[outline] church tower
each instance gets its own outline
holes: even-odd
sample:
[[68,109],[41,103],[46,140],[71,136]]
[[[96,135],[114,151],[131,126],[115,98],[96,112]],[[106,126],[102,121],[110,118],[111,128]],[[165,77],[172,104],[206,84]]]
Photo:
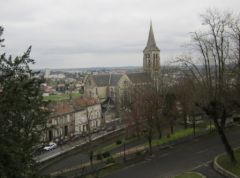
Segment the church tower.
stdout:
[[149,34],[147,44],[144,50],[143,51],[143,68],[144,72],[148,73],[154,81],[155,84],[157,84],[160,70],[160,51],[156,44],[155,40],[152,26],[152,22],[150,23],[150,27]]

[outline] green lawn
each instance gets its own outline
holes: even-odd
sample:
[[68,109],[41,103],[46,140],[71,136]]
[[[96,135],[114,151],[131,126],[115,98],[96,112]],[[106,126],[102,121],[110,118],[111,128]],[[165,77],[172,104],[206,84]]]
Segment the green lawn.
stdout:
[[[70,98],[70,94],[63,94],[61,95],[53,95],[45,96],[43,97],[45,101],[58,101],[69,100]],[[75,98],[81,96],[81,94],[79,93],[72,93],[72,97]]]
[[[98,148],[95,152],[97,153],[101,153],[108,152],[112,151],[112,150],[117,148],[123,146],[123,143],[124,139],[119,139],[123,142],[120,144],[116,144],[116,142],[113,143],[105,146],[103,147]],[[136,137],[129,139],[125,140],[125,144],[127,144],[135,141],[139,139],[138,137]]]
[[225,169],[233,173],[238,176],[240,176],[240,149],[238,149],[235,151],[235,155],[238,162],[235,166],[232,166],[230,161],[226,154],[223,155],[219,157],[217,161],[219,165],[223,167]]
[[201,178],[203,177],[198,174],[193,172],[186,172],[188,173],[184,173],[180,175],[173,177],[176,178]]
[[[165,136],[160,139],[153,139],[152,142],[152,146],[156,146],[166,144],[172,141],[173,141],[193,135],[193,128],[189,128],[185,129],[179,130],[175,132],[173,133],[175,134],[170,135],[170,137]],[[95,153],[99,153],[108,152],[119,147],[123,145],[123,143],[118,145],[114,142],[114,143],[107,145],[103,147],[98,148],[95,152]],[[125,144],[127,144],[146,137],[144,135],[143,136],[142,134],[140,138],[136,137],[126,140],[125,139]],[[200,128],[196,128],[196,133],[200,132],[201,130]],[[145,138],[146,142],[142,145],[148,145],[148,143],[146,139]],[[206,131],[206,126],[205,129]]]
[[[152,144],[153,146],[165,144],[171,142],[169,141],[174,141],[185,137],[193,135],[193,128],[186,128],[188,129],[184,129],[177,131],[171,135],[169,137],[165,136],[160,139],[154,139],[152,142]],[[196,129],[196,133],[200,131],[197,127]]]

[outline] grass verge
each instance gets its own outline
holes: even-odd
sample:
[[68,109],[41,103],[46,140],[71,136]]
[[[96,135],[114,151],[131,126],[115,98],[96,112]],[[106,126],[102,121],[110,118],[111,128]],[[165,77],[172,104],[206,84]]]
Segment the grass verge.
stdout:
[[[153,146],[156,146],[166,144],[172,141],[176,141],[176,140],[180,139],[193,135],[193,128],[189,128],[181,130],[175,132],[175,133],[168,136],[165,136],[160,139],[154,139],[152,143]],[[196,133],[200,131],[200,129],[196,128]]]
[[217,163],[222,167],[230,172],[231,172],[236,175],[239,176],[240,176],[240,148],[236,150],[235,151],[235,156],[237,160],[237,163],[234,167],[231,163],[227,155],[225,154],[221,156],[217,159]]

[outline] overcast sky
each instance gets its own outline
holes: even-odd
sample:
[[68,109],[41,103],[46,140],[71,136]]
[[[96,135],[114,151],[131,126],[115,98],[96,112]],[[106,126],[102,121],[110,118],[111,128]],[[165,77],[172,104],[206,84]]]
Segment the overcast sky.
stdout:
[[201,22],[199,16],[202,13],[208,8],[217,8],[221,10],[228,10],[238,13],[240,5],[240,0],[0,0],[0,25],[5,28],[4,35],[6,48],[2,49],[9,54],[20,55],[27,49],[29,45],[32,45],[32,51],[31,56],[37,61],[33,68],[75,68],[88,67],[111,66],[138,66],[142,65],[142,51],[146,44],[149,29],[150,19],[152,19],[155,36],[158,45],[161,51],[161,64],[166,63],[177,55],[182,53],[182,45],[189,43],[189,32],[195,31],[200,28]]

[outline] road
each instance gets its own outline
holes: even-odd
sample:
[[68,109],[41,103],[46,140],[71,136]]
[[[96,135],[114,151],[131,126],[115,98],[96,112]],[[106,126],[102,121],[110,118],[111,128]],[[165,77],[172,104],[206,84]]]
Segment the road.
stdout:
[[[224,152],[224,148],[220,140],[219,136],[215,133],[215,134],[208,135],[200,137],[186,143],[177,145],[170,149],[157,152],[154,156],[144,161],[117,171],[105,177],[106,178],[130,178],[134,177],[141,178],[168,178],[180,173],[184,171],[188,171],[193,169],[208,173],[209,175],[213,175],[211,168],[203,166],[213,160],[215,156],[223,152]],[[240,128],[238,127],[226,133],[229,139],[231,144],[235,147],[240,145]]]
[[[47,151],[39,155],[34,158],[37,162],[42,162],[47,160],[53,158],[70,151],[75,148],[87,143],[87,138],[79,138],[79,139],[74,141],[70,141],[66,144],[61,146],[59,146],[55,149],[50,151]],[[92,134],[92,139],[93,141],[99,139],[100,139],[105,136],[111,134],[120,130],[123,129],[124,126],[121,125],[117,127],[116,130],[110,131],[109,132],[105,131],[101,131],[97,133]]]
[[[73,155],[69,155],[69,156],[61,160],[59,160],[53,164],[45,168],[42,171],[43,174],[48,174],[57,171],[73,167],[79,165],[79,164],[89,162],[89,157],[87,153],[82,151]],[[130,143],[126,144],[126,149],[142,144],[146,142],[146,138],[144,136],[143,138],[136,140]],[[123,150],[123,149],[122,145],[121,147],[114,149],[111,152],[112,155]],[[102,146],[114,143],[116,142],[116,139],[115,139],[108,142],[105,141],[105,142],[100,145]],[[178,126],[178,127],[174,129],[177,130],[182,129],[182,127]],[[52,150],[57,153],[59,151],[57,150]],[[65,146],[71,147],[71,145],[67,145]],[[101,137],[101,135],[96,136],[99,137]],[[157,137],[157,135],[154,135],[154,137]],[[164,132],[163,135],[165,134]]]

